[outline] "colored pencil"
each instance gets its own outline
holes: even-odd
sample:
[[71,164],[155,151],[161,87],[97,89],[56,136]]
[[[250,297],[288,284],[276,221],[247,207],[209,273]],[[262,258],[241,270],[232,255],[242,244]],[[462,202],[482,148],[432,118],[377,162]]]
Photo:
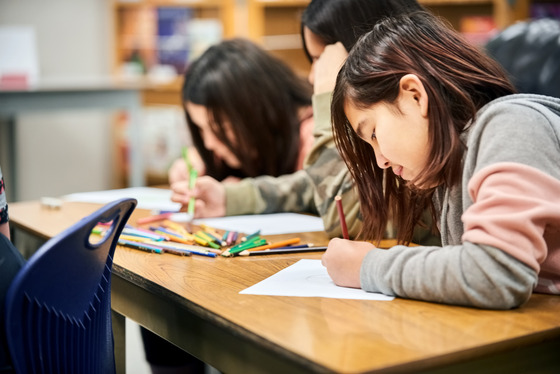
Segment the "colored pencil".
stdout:
[[293,245],[285,246],[273,248],[274,250],[289,249],[305,248],[314,247],[314,244],[312,243],[307,243],[309,244]]
[[210,257],[214,257],[218,256],[214,253],[208,252],[201,252],[185,250],[177,249],[164,249],[164,252],[167,253],[184,256],[190,256],[193,254]]
[[227,246],[227,239],[230,233],[230,231],[228,230],[226,230],[223,235],[222,237],[222,241],[225,241],[226,243]]
[[168,218],[173,214],[171,213],[163,213],[161,214],[155,215],[142,218],[139,218],[136,223],[139,225],[141,225],[155,222],[164,220]]
[[167,229],[160,227],[156,227],[158,228],[154,228],[154,232],[159,234],[166,235],[168,236],[168,240],[171,241],[186,244],[193,244],[195,238],[191,237],[185,237],[177,233],[173,232],[168,229]]
[[290,245],[299,243],[300,242],[300,238],[293,238],[285,240],[274,243],[267,244],[263,246],[255,247],[250,250],[254,251],[257,251],[282,247]]
[[194,234],[195,241],[199,244],[200,244],[211,247],[217,249],[221,248],[220,247],[218,244],[214,243],[214,241],[210,238],[201,235],[201,232],[198,232]]
[[123,234],[127,235],[131,235],[140,237],[149,238],[157,241],[158,240],[163,240],[162,236],[152,233],[144,232],[136,229],[124,228],[122,232]]
[[186,255],[186,252],[193,254],[205,256],[210,257],[216,257],[218,254],[214,252],[209,249],[203,247],[183,245],[161,244],[157,244],[162,248],[164,252],[169,252],[175,254],[179,254],[179,251]]
[[235,232],[231,231],[226,232],[228,233],[226,240],[226,245],[229,246],[233,244],[234,243],[233,239]]
[[191,235],[191,233],[184,227],[180,224],[179,223],[168,220],[164,220],[162,223],[163,226],[172,230],[184,236]]
[[142,228],[132,228],[132,229],[140,232],[149,234],[150,235],[154,235],[159,236],[159,239],[156,240],[169,240],[169,237],[166,235],[159,234],[155,234],[153,230]]
[[232,236],[231,243],[227,245],[235,244],[236,243],[239,235],[240,234],[236,231],[234,231]]
[[260,240],[262,238],[259,236],[255,236],[251,238],[236,245],[230,248],[230,250],[232,250],[246,246],[251,245],[256,241]]
[[343,236],[344,239],[349,239],[349,236],[347,227],[344,213],[341,198],[338,194],[336,197],[335,195],[335,200],[337,207],[339,217]]
[[261,231],[260,229],[255,232],[242,238],[241,239],[242,242],[249,240],[254,237],[260,235],[260,231]]
[[210,242],[212,242],[216,244],[221,246],[224,245],[221,240],[211,233],[206,231],[198,231],[196,234]]
[[137,242],[147,243],[150,244],[154,244],[159,242],[161,241],[153,241],[155,240],[149,238],[131,235],[121,234],[119,237],[119,239]]
[[269,249],[261,251],[257,251],[245,250],[237,254],[240,256],[268,255],[277,254],[286,254],[306,252],[323,251],[328,248],[325,246],[318,247],[292,248],[294,249],[287,248]]
[[242,243],[239,244],[226,250],[226,251],[222,252],[222,256],[227,257],[233,256],[235,254],[248,249],[266,244],[266,240],[259,237],[253,237],[253,238],[246,242]]
[[118,243],[118,244],[124,246],[134,249],[142,250],[143,251],[159,253],[161,254],[163,251],[161,248],[151,245],[144,243],[137,242],[120,239],[119,238]]
[[[185,163],[187,167],[187,171],[189,175],[189,190],[193,190],[196,184],[196,181],[198,174],[197,170],[193,168],[193,167],[188,156],[188,148],[183,146],[182,152]],[[195,198],[191,197],[189,201],[188,208],[188,213],[194,218],[195,202]]]
[[165,252],[163,253],[168,253],[183,256],[192,256],[193,252],[186,250],[178,249],[172,248],[174,249],[166,248],[162,250]]
[[225,239],[220,239],[221,235],[216,232],[216,230],[204,224],[201,224],[200,227],[204,230],[203,232],[207,235],[211,237],[216,243],[221,245],[222,246],[226,246],[227,244]]
[[[238,253],[242,251],[257,247],[262,246],[267,243],[266,239],[258,239],[258,240],[246,243],[247,244],[240,245],[236,248],[230,248],[228,251],[229,255],[233,255]],[[222,255],[224,255],[223,252]]]

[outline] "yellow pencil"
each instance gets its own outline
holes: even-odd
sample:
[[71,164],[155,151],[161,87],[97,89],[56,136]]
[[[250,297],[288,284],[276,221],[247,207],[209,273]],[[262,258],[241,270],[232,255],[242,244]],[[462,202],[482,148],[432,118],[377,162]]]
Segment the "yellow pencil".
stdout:
[[178,223],[168,220],[166,220],[162,222],[163,226],[168,228],[184,236],[191,236],[192,234],[184,227]]

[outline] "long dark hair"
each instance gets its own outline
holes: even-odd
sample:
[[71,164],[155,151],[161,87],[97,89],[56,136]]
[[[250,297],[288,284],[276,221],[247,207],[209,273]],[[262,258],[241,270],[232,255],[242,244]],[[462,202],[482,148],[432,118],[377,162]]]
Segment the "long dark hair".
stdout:
[[[252,177],[263,175],[277,176],[295,171],[298,157],[299,147],[300,109],[311,105],[311,87],[304,79],[299,77],[284,63],[248,40],[237,38],[224,41],[210,48],[191,64],[185,74],[182,92],[183,103],[190,102],[207,107],[212,130],[216,136],[240,160],[242,167],[238,170],[232,169],[205,147],[199,129],[185,110],[186,117],[194,145],[200,154],[206,166],[207,174],[221,181],[227,176]],[[234,144],[227,138],[224,126],[225,121],[229,121],[235,140]]]
[[303,37],[303,28],[307,27],[327,45],[341,42],[348,52],[351,49],[361,35],[371,30],[374,24],[385,17],[422,10],[422,6],[415,0],[312,0],[302,14],[301,33],[304,51],[311,62],[311,58]]
[[[397,240],[407,243],[411,240],[413,229],[424,209],[429,206],[434,210],[431,201],[433,189],[420,190],[411,185],[439,186],[444,185],[451,186],[459,182],[462,174],[462,159],[465,147],[460,137],[467,129],[481,107],[492,100],[516,92],[505,73],[498,64],[466,41],[456,32],[436,17],[426,12],[416,12],[411,14],[383,20],[376,25],[373,30],[362,37],[356,44],[338,75],[332,103],[332,121],[336,144],[357,185],[365,224],[360,235],[372,239],[381,238],[388,220],[391,216],[397,228]],[[414,74],[419,77],[427,93],[429,104],[428,110],[429,128],[429,161],[424,170],[417,179],[408,183],[394,175],[390,169],[383,170],[377,166],[373,149],[357,136],[348,122],[344,110],[345,103],[351,103],[359,108],[366,108],[378,102],[393,103],[398,96],[400,79],[407,74]]]

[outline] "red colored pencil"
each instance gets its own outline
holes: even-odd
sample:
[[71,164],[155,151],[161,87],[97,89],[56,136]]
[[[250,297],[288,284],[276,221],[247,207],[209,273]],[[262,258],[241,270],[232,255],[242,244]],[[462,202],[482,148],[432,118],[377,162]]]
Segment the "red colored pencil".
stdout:
[[161,214],[155,215],[141,218],[137,219],[137,224],[140,225],[164,220],[169,218],[173,213],[163,213]]
[[341,198],[338,194],[335,198],[334,197],[337,207],[340,221],[343,237],[345,239],[349,239],[348,231],[347,227],[344,213],[342,205]]

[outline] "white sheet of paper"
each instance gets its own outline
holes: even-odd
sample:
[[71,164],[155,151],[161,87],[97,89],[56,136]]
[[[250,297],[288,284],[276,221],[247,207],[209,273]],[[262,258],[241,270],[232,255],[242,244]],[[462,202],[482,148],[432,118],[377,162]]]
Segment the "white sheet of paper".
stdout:
[[167,189],[144,187],[133,187],[131,188],[117,189],[111,190],[77,193],[70,194],[63,197],[64,200],[71,201],[87,202],[105,204],[118,199],[130,197],[138,200],[137,208],[143,209],[163,211],[178,211],[182,204],[171,202],[171,190]]
[[240,294],[283,296],[340,298],[345,299],[374,300],[385,301],[392,300],[395,298],[378,293],[371,293],[359,289],[339,287],[335,285],[322,265],[320,260],[302,259],[268,278],[240,292]]
[[273,213],[275,214],[252,215],[244,215],[214,218],[197,219],[193,221],[194,225],[202,223],[214,228],[226,230],[242,232],[248,234],[261,230],[260,235],[266,235],[287,234],[292,233],[309,232],[324,231],[324,227],[322,219],[318,217],[294,213]]

